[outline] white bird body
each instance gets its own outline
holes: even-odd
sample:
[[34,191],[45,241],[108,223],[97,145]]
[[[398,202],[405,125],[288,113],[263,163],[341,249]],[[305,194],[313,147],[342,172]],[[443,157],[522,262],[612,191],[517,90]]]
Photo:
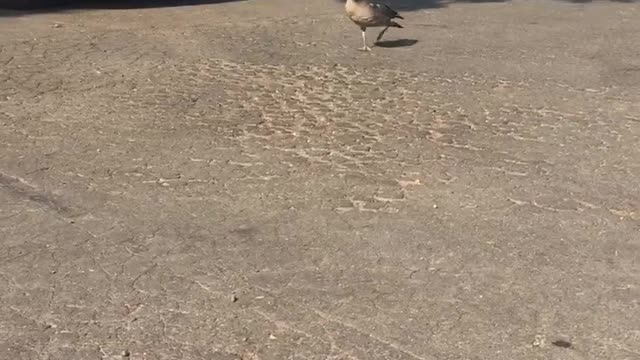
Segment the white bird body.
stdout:
[[370,49],[366,43],[366,29],[369,27],[385,27],[379,35],[376,41],[379,41],[386,30],[390,27],[396,27],[401,28],[403,27],[392,19],[404,19],[397,12],[385,4],[372,2],[367,0],[347,0],[345,4],[345,9],[348,17],[357,25],[362,29],[363,47],[359,50],[366,51],[370,51]]

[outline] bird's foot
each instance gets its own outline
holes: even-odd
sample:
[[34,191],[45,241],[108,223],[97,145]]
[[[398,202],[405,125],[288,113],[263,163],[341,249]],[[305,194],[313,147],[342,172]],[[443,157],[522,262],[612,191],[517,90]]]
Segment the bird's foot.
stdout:
[[367,52],[371,51],[371,48],[367,46],[364,46],[358,49],[360,51]]

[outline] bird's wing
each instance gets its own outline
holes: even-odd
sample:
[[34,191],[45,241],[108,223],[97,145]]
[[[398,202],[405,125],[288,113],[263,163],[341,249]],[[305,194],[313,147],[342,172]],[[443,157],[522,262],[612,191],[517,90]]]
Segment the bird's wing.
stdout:
[[369,5],[371,7],[377,12],[391,19],[396,18],[401,18],[396,10],[393,9],[387,5],[382,3],[372,2],[370,2]]

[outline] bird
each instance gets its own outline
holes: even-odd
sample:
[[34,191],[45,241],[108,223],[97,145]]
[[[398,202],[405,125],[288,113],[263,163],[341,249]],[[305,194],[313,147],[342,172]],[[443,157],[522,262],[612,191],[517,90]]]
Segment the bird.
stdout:
[[372,51],[367,45],[366,36],[366,29],[369,27],[385,27],[378,36],[376,42],[380,40],[389,27],[404,28],[392,19],[404,19],[398,12],[387,5],[383,3],[374,2],[367,0],[346,0],[345,9],[348,16],[355,24],[359,26],[362,32],[363,47],[358,50],[365,51]]

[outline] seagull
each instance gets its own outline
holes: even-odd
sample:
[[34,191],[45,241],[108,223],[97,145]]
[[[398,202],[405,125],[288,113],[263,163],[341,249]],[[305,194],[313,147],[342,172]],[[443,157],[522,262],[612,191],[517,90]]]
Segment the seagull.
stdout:
[[366,29],[369,27],[385,27],[377,37],[376,42],[378,42],[389,27],[404,28],[392,19],[404,19],[399,13],[385,4],[373,2],[366,0],[346,0],[345,9],[348,16],[355,24],[359,26],[362,32],[363,47],[358,50],[365,51],[371,51],[366,42]]

